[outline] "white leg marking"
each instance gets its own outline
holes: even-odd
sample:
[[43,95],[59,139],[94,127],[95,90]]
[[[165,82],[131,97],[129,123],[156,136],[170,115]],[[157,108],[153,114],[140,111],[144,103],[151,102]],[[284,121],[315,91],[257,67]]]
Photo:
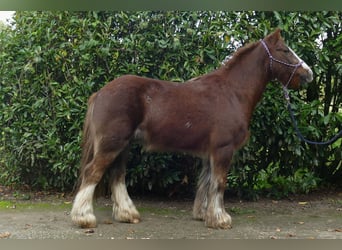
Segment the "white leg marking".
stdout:
[[96,227],[96,218],[93,213],[93,203],[92,205],[94,191],[95,191],[96,184],[92,184],[81,189],[77,194],[74,201],[73,206],[71,213],[71,217],[73,222],[77,225],[85,228]]
[[230,215],[226,212],[224,207],[222,203],[223,203],[223,194],[217,194],[215,198],[215,202],[214,209],[217,220],[224,224],[231,224],[231,219]]
[[113,183],[112,188],[113,213],[113,217],[117,220],[122,222],[137,223],[140,221],[140,217],[139,213],[136,208],[129,196],[127,190],[126,186],[124,182],[121,182],[117,183]]
[[232,221],[230,215],[225,211],[224,204],[223,193],[219,192],[217,192],[218,181],[215,181],[213,185],[212,183],[211,190],[217,190],[215,191],[211,191],[211,197],[210,198],[206,215],[206,225],[209,227],[226,229],[231,228],[231,223]]
[[198,186],[195,199],[193,211],[193,215],[194,219],[202,220],[206,220],[205,219],[208,203],[208,193],[210,182],[211,176],[210,167],[205,163],[203,163],[202,171],[201,172],[198,183]]
[[[193,218],[199,220],[205,220],[206,213],[207,209],[208,201],[207,195],[207,191],[203,190],[199,191],[198,190],[195,200],[193,210]],[[202,193],[199,193],[200,192]]]

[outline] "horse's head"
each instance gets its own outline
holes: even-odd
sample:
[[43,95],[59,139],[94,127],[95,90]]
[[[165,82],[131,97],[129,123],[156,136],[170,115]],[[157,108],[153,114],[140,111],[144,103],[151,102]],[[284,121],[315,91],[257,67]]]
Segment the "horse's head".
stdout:
[[280,29],[278,29],[269,35],[261,41],[261,43],[265,49],[265,51],[269,58],[270,71],[273,79],[277,79],[286,87],[294,88],[298,88],[303,83],[307,83],[313,81],[313,73],[309,66],[305,62],[299,58],[293,50],[286,45],[280,33]]

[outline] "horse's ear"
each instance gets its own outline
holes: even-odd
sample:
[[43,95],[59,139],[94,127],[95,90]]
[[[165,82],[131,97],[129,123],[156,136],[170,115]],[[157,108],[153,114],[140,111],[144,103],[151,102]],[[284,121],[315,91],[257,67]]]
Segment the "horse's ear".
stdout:
[[279,28],[278,27],[275,31],[267,36],[267,40],[271,43],[276,43],[280,38],[281,40],[281,29]]
[[281,30],[282,29],[278,28],[274,31],[274,35],[278,38],[277,39],[281,38]]

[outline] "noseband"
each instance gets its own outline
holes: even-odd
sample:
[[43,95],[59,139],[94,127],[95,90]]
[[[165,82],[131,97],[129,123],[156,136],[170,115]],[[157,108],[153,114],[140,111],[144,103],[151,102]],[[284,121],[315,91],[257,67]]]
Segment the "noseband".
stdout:
[[260,40],[261,43],[265,49],[269,57],[270,61],[270,69],[272,76],[273,74],[272,69],[273,61],[274,61],[281,64],[289,67],[293,67],[294,68],[285,86],[284,84],[283,87],[287,88],[292,79],[294,75],[294,74],[299,67],[303,64],[303,61],[300,61],[296,64],[290,64],[288,63],[277,59],[272,56],[269,49],[266,44],[264,40]]

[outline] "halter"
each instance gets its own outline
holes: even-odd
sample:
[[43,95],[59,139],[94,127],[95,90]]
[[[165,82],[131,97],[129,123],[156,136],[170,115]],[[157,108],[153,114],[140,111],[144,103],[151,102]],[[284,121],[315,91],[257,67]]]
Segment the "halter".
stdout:
[[261,43],[265,49],[269,57],[270,61],[270,69],[272,76],[273,74],[272,69],[273,61],[274,61],[281,64],[289,67],[293,67],[294,68],[286,84],[287,85],[283,85],[284,88],[287,88],[292,79],[294,75],[294,74],[299,67],[303,64],[303,61],[301,60],[296,64],[290,64],[288,63],[277,59],[272,56],[269,49],[266,44],[264,40],[260,40]]
[[271,74],[273,74],[272,71],[272,62],[274,61],[289,67],[293,67],[294,69],[291,74],[288,81],[287,81],[286,85],[283,85],[284,96],[287,102],[287,107],[289,111],[292,122],[296,131],[298,137],[303,141],[309,144],[320,145],[327,145],[331,144],[341,137],[342,135],[342,130],[339,131],[339,133],[329,140],[324,142],[318,142],[309,140],[305,138],[304,137],[300,131],[296,120],[294,116],[294,113],[291,107],[290,99],[288,90],[287,88],[293,77],[296,71],[303,63],[302,59],[296,64],[290,64],[279,60],[273,57],[270,52],[266,44],[263,40],[260,40],[268,55],[270,60],[270,66]]

